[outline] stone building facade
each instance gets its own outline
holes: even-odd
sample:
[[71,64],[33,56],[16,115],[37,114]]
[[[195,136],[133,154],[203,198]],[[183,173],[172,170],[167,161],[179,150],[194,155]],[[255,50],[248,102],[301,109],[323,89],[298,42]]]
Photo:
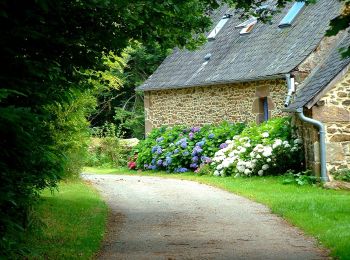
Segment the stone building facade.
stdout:
[[[326,152],[327,162],[327,170],[331,173],[336,170],[344,168],[350,168],[350,71],[348,71],[343,75],[342,75],[331,89],[327,91],[321,99],[310,109],[304,109],[305,115],[324,123],[326,130],[326,144],[327,148]],[[319,172],[320,163],[319,152],[319,145],[318,130],[310,124],[306,124],[297,119],[295,121],[298,128],[298,132],[304,141],[306,161],[307,163],[307,167],[313,169],[314,172]]]
[[164,125],[177,125],[200,126],[206,124],[219,123],[223,121],[234,122],[259,122],[263,121],[263,115],[264,111],[262,98],[267,98],[268,112],[268,117],[271,118],[288,115],[282,110],[287,89],[285,80],[279,79],[275,80],[269,80],[249,82],[234,84],[216,85],[154,91],[149,91],[145,92],[144,100],[146,133],[152,129]]

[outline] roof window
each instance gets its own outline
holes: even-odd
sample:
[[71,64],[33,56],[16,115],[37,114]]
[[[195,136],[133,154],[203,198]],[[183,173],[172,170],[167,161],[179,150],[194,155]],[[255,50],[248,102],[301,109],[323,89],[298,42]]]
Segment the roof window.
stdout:
[[209,41],[215,40],[216,35],[219,33],[219,32],[224,26],[227,22],[232,16],[231,14],[225,14],[221,19],[217,25],[215,27],[210,33],[207,38],[208,38]]
[[254,26],[257,22],[257,19],[254,17],[251,18],[244,22],[234,27],[236,28],[240,28],[244,27],[243,28],[240,32],[240,36],[241,35],[249,34],[252,30]]
[[278,26],[280,28],[288,27],[291,26],[291,25],[295,19],[302,10],[305,5],[305,2],[295,2],[291,8],[282,20]]

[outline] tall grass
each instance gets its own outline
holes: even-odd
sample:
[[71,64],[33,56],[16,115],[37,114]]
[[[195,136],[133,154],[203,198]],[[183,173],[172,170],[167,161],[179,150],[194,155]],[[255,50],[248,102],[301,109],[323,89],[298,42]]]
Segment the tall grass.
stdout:
[[52,194],[48,191],[43,192],[41,196],[41,201],[37,206],[35,210],[37,216],[41,222],[41,226],[37,224],[31,232],[27,232],[23,246],[27,248],[28,252],[24,257],[30,259],[91,259],[98,250],[104,235],[108,210],[106,205],[94,189],[87,184],[79,180],[60,183],[59,187],[59,191]]

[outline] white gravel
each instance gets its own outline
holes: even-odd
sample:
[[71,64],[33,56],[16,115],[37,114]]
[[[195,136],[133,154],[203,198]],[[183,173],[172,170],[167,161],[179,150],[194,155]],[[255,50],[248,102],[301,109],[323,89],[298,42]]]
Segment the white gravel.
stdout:
[[108,232],[102,249],[98,257],[100,259],[328,259],[326,251],[318,247],[314,239],[304,236],[300,230],[290,226],[282,219],[270,213],[267,207],[244,198],[219,189],[189,181],[151,177],[83,174],[83,178],[89,181],[102,193],[112,211]]

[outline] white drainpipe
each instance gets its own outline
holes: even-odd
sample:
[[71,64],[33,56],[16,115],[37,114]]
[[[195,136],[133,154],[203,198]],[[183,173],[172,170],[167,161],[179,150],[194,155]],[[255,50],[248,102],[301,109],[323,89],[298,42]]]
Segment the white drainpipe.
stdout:
[[292,96],[295,91],[295,84],[294,77],[291,76],[291,74],[287,74],[285,75],[286,79],[288,88],[288,91],[284,106],[287,107],[288,107],[289,104]]

